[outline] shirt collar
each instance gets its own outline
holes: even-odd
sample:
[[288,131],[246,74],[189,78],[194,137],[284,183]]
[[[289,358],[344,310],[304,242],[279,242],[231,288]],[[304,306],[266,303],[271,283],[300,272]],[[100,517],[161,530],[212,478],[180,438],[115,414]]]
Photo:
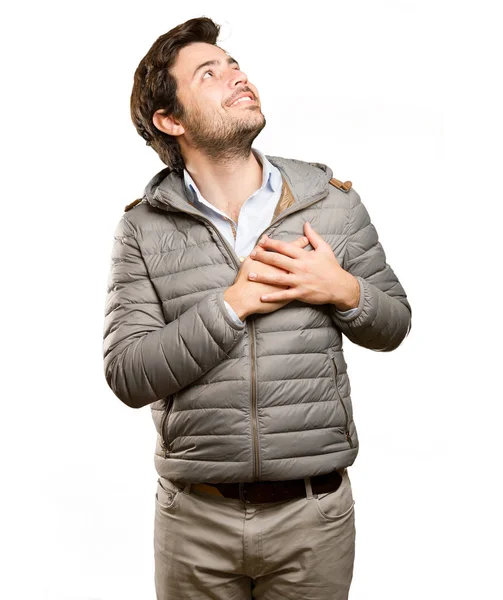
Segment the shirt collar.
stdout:
[[[260,190],[264,189],[268,185],[273,192],[275,192],[282,186],[282,177],[278,168],[273,165],[266,157],[264,153],[254,147],[252,150],[262,166],[262,184]],[[195,200],[200,200],[201,196],[200,192],[188,171],[184,168],[184,182],[189,195],[192,195]]]

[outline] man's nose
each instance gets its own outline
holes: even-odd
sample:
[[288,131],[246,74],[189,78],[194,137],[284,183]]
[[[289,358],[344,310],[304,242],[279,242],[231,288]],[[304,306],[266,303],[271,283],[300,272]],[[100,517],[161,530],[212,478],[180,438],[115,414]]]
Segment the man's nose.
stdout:
[[229,79],[229,83],[230,87],[236,87],[237,84],[244,84],[248,83],[248,79],[246,74],[243,72],[239,70],[233,69],[231,69],[231,75]]

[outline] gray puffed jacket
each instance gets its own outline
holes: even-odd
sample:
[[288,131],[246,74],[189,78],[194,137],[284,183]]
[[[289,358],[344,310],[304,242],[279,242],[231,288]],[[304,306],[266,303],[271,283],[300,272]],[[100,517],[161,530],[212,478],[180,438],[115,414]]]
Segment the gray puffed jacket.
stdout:
[[194,482],[209,483],[299,479],[352,465],[360,448],[353,416],[350,383],[343,351],[343,332],[353,343],[377,351],[390,351],[398,347],[411,328],[411,309],[402,286],[388,263],[369,215],[353,187],[346,191],[329,184],[333,171],[324,164],[266,156],[278,168],[293,197],[293,203],[276,217],[264,233],[290,242],[302,235],[306,219],[331,246],[340,265],[356,277],[360,285],[360,302],[355,315],[343,316],[331,305],[312,305],[295,301],[272,313],[250,315],[243,326],[235,324],[224,306],[223,291],[234,282],[241,262],[216,227],[186,199],[183,179],[166,168],[153,177],[145,189],[142,201],[123,214],[115,232],[106,300],[103,349],[105,378],[116,396],[128,406],[138,408],[150,404],[157,433],[154,462],[159,475],[181,483]]

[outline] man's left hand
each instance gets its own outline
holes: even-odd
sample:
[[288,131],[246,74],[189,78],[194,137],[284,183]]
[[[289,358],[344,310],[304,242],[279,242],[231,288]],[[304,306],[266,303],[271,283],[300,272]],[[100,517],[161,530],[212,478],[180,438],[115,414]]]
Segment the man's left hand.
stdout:
[[359,303],[359,284],[356,278],[340,266],[329,244],[306,222],[304,226],[304,232],[314,250],[309,252],[290,243],[263,236],[258,245],[250,255],[251,259],[283,269],[286,273],[270,274],[253,273],[253,267],[248,275],[250,280],[289,288],[261,296],[262,302],[271,302],[296,299],[309,304],[334,304],[340,310],[346,310],[357,307]]

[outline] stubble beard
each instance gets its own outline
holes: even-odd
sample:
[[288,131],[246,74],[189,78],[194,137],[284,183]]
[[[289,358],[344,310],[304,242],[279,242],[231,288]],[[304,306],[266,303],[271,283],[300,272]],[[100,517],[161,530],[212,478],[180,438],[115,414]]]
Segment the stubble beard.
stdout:
[[265,126],[266,121],[258,106],[254,105],[253,107],[243,107],[238,110],[244,113],[233,115],[229,113],[225,114],[218,112],[211,114],[204,113],[197,108],[185,111],[185,126],[188,134],[187,138],[193,148],[203,152],[211,161],[216,163],[231,162],[240,158],[248,158],[250,154],[252,143]]

